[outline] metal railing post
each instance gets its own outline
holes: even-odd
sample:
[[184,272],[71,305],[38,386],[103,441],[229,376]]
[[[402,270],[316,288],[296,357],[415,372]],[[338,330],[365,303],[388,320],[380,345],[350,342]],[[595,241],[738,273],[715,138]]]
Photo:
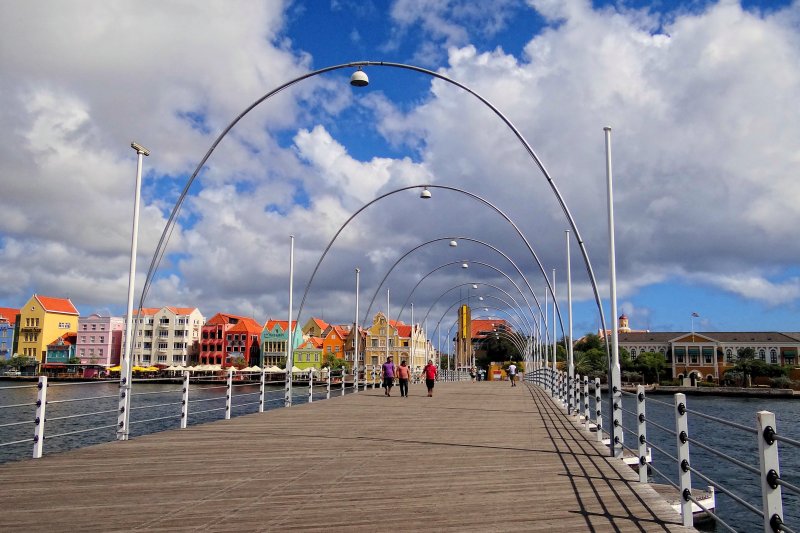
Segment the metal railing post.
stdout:
[[183,374],[183,384],[182,391],[181,410],[181,414],[180,429],[186,429],[188,420],[189,406],[189,396],[190,374],[187,370]]
[[764,517],[764,533],[770,533],[779,530],[779,526],[783,523],[782,492],[778,480],[780,480],[780,467],[777,441],[774,436],[777,434],[775,413],[760,410],[757,414],[758,448],[760,462],[762,502]]
[[41,458],[43,452],[45,416],[47,401],[47,376],[40,376],[37,386],[38,389],[37,396],[34,434],[33,441],[33,446],[32,457],[35,459]]
[[266,372],[262,369],[260,377],[259,398],[259,403],[258,412],[264,412],[265,404],[265,394],[266,390],[265,383],[265,376]]
[[637,386],[637,412],[638,434],[639,473],[639,481],[645,484],[648,480],[647,452],[646,431],[645,398],[645,390],[643,385]]
[[595,378],[595,417],[596,435],[596,440],[601,443],[603,439],[603,432],[601,398],[600,378]]
[[688,426],[688,418],[686,412],[686,399],[685,395],[681,393],[677,393],[674,397],[676,424],[676,439],[678,466],[678,475],[681,494],[681,514],[684,527],[693,527],[693,518],[691,496],[691,475],[689,459]]
[[358,394],[359,390],[359,370],[358,366],[355,362],[353,366],[354,384],[354,388],[353,392]]
[[326,384],[326,399],[330,399],[331,395],[331,375],[332,373],[330,368],[328,368]]
[[232,387],[233,375],[233,368],[232,366],[228,373],[226,384],[226,399],[225,416],[225,420],[230,420],[231,414],[232,401],[233,391]]
[[345,378],[346,376],[344,367],[342,367],[341,374],[341,396],[345,396]]
[[309,378],[308,399],[308,403],[312,403],[313,401],[313,386],[314,374],[313,367],[310,367],[309,372]]
[[583,398],[584,416],[585,430],[589,431],[590,417],[589,389],[589,378],[585,375],[583,378]]

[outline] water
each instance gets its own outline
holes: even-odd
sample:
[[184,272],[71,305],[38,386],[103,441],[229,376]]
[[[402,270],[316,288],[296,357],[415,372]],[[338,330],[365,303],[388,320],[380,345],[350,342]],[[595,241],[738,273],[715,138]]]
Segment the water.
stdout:
[[[81,383],[50,382],[48,387],[44,447],[44,455],[76,448],[115,440],[117,417],[119,386],[117,381]],[[32,457],[32,452],[37,393],[36,382],[21,382],[1,381],[0,386],[0,463]],[[136,382],[131,404],[131,438],[180,427],[182,383]],[[226,385],[191,383],[188,426],[224,419]],[[234,385],[231,417],[258,412],[259,384]],[[284,383],[280,382],[266,384],[265,411],[284,406]],[[307,403],[308,387],[295,384],[293,388],[293,404]],[[314,385],[314,401],[325,399],[325,386]],[[340,388],[332,388],[332,395],[341,394]],[[24,441],[17,444],[3,445],[17,441]]]
[[[686,405],[688,409],[754,428],[758,411],[764,410],[776,413],[777,434],[800,441],[800,399],[739,398],[702,396],[687,396]],[[759,476],[690,443],[690,465],[701,473],[732,492],[758,509],[762,507]],[[690,438],[724,453],[759,469],[757,436],[753,434],[690,414],[688,420]],[[741,505],[730,497],[717,491],[716,498],[716,513],[728,524],[740,531],[756,531],[762,528],[762,518]],[[674,401],[671,395],[652,394],[648,398],[671,405],[667,406],[648,401],[646,405],[647,420],[655,422],[674,431],[675,423],[672,405]],[[796,485],[800,484],[800,449],[779,442],[781,478]],[[795,531],[800,527],[800,497],[783,487],[783,500],[784,522]],[[648,440],[675,457],[677,456],[675,436],[648,423]],[[653,465],[677,484],[678,465],[653,448],[652,453]],[[635,397],[625,395],[623,399],[623,410],[636,411]],[[628,428],[636,428],[635,415],[623,412],[623,424]],[[634,435],[624,432],[625,446],[636,449],[636,441]],[[705,488],[709,484],[694,474],[692,480],[693,488]],[[610,427],[605,416],[608,410],[607,403],[604,398],[604,428]],[[663,477],[653,472],[653,482],[665,483]],[[716,531],[727,531],[723,526],[717,526]]]

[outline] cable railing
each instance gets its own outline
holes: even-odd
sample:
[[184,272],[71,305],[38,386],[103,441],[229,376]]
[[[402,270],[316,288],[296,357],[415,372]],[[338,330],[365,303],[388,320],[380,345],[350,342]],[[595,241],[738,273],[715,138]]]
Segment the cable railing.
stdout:
[[[117,438],[119,407],[119,380],[97,380],[82,382],[48,382],[48,376],[40,376],[37,382],[0,388],[4,404],[0,405],[0,462],[28,457],[39,458],[47,451],[58,451],[111,441]],[[223,380],[185,373],[179,377],[136,379],[131,390],[130,425],[136,436],[170,429],[185,428],[192,425],[264,411],[284,406],[285,372],[228,372]],[[322,371],[316,370],[292,374],[293,391],[292,399],[295,404],[324,400],[365,389],[367,382],[343,371]],[[62,445],[55,444],[57,438]]]
[[[674,489],[675,505],[685,526],[693,526],[695,514],[714,521],[727,531],[739,531],[717,514],[716,495],[724,495],[763,525],[763,531],[797,531],[786,524],[784,509],[791,509],[796,520],[800,487],[782,476],[777,443],[800,449],[800,440],[778,433],[775,413],[765,410],[756,412],[754,427],[688,408],[686,394],[676,392],[671,403],[648,397],[644,385],[636,386],[635,391],[612,388],[611,393],[620,392],[625,401],[614,402],[614,410],[620,409],[622,423],[613,448],[603,429],[601,381],[596,377],[592,382],[585,376],[570,377],[564,372],[542,367],[527,374],[524,379],[549,393],[556,404],[584,430],[595,432],[597,440],[609,444],[609,454],[612,449],[622,450],[622,460],[639,471],[639,482],[652,483],[649,472],[654,472],[668,484],[654,486]],[[718,470],[705,471],[690,461],[690,447],[696,452],[727,464],[753,476],[751,486],[760,484],[761,505],[748,500],[754,494],[744,494],[745,485],[719,481],[710,475]],[[725,440],[738,445],[738,451],[751,454],[747,459],[736,458],[729,450],[720,449],[689,432],[689,417],[702,427],[695,435],[708,435],[712,432],[725,431]],[[656,467],[651,458],[651,450],[672,465],[672,475]],[[651,408],[663,417],[674,417],[674,426],[657,422],[645,413]],[[692,477],[698,478],[708,485],[707,491],[693,488]],[[630,435],[635,445],[627,446],[623,435]],[[636,406],[636,411],[626,407],[632,400]],[[675,452],[666,448],[671,440]],[[738,482],[740,475],[730,476]]]

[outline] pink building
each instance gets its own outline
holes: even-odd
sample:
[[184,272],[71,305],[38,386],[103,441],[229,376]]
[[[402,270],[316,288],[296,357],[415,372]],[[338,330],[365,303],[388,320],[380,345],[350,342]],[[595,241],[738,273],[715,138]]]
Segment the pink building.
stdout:
[[120,317],[104,317],[97,314],[93,314],[87,317],[79,317],[77,337],[76,357],[80,359],[80,364],[93,364],[105,366],[114,366],[119,364],[124,326],[124,320]]

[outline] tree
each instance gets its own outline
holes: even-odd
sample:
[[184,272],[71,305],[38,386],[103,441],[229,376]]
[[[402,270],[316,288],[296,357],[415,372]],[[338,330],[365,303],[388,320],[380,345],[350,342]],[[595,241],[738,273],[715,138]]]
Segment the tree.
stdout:
[[587,352],[593,349],[605,349],[605,343],[601,340],[599,336],[595,334],[589,333],[577,341],[574,347],[574,350],[583,352]]
[[333,371],[337,371],[346,367],[346,364],[344,360],[339,358],[332,353],[326,353],[323,358],[322,366],[330,368]]
[[246,359],[242,356],[237,356],[231,360],[231,364],[235,367],[239,369],[241,369],[247,366]]
[[657,383],[660,383],[660,373],[666,368],[666,362],[664,357],[661,353],[648,352],[644,352],[639,354],[635,362],[636,369],[644,375],[646,381]]
[[755,359],[755,352],[754,348],[750,347],[742,347],[737,350],[737,362],[750,360]]

